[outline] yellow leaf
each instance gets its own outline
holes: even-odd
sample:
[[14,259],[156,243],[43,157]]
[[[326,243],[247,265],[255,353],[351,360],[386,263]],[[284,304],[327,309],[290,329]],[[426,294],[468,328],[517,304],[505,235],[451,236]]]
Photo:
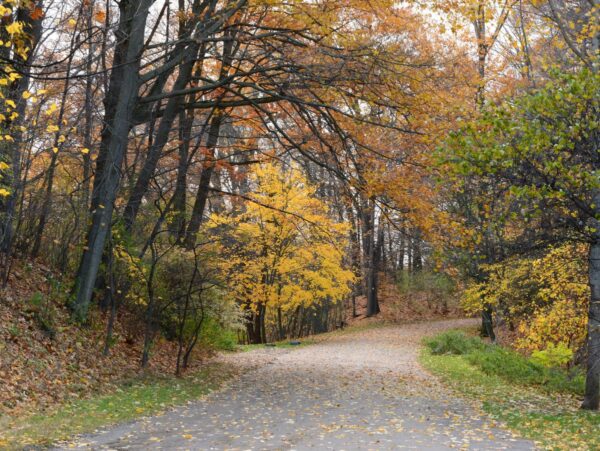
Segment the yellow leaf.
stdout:
[[190,434],[183,434],[182,437],[186,439],[191,439],[194,437]]
[[0,188],[0,197],[6,197],[10,195],[10,192],[4,188]]
[[57,106],[56,103],[52,103],[49,107],[45,112],[46,115],[48,116],[52,114],[57,110]]
[[90,150],[87,148],[82,148],[81,151],[81,153],[85,155],[88,154]]
[[23,29],[23,26],[22,22],[21,22],[16,21],[5,27],[8,33],[11,34],[17,34],[22,33]]

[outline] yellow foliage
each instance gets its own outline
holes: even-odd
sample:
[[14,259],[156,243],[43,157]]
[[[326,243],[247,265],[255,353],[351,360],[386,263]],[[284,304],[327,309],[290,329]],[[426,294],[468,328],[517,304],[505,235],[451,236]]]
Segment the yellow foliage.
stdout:
[[510,322],[517,325],[520,336],[516,343],[517,348],[530,352],[544,350],[549,343],[565,345],[575,352],[583,346],[586,334],[586,315],[589,299],[589,288],[586,278],[587,271],[585,259],[587,247],[578,243],[554,248],[539,258],[526,258],[512,259],[504,263],[483,267],[489,274],[486,282],[473,285],[466,290],[463,297],[463,306],[470,313],[480,312],[486,305],[496,309]]
[[574,302],[570,299],[561,299],[552,304],[535,311],[530,320],[523,320],[519,326],[520,337],[516,343],[517,348],[530,352],[545,350],[548,344],[567,346],[573,353],[583,346],[585,340],[587,319],[586,312],[586,301]]
[[349,283],[354,279],[353,273],[345,268],[342,261],[348,230],[346,225],[337,223],[329,218],[325,204],[315,197],[315,190],[296,168],[284,168],[271,163],[257,167],[252,180],[258,188],[250,201],[246,202],[244,214],[213,216],[211,222],[212,233],[221,236],[220,249],[220,268],[229,280],[230,295],[247,308],[255,309],[259,305],[280,308],[285,311],[301,306],[306,307],[327,301],[338,302],[350,293]]

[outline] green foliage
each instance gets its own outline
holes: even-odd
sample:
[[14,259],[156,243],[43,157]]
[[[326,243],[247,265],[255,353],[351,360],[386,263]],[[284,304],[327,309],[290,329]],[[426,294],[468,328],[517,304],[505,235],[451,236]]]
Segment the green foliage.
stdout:
[[451,330],[425,340],[425,344],[433,355],[465,355],[477,350],[483,349],[486,345],[478,338],[467,336],[463,331]]
[[235,329],[227,325],[222,324],[214,318],[208,318],[204,323],[200,338],[201,344],[205,347],[218,350],[227,350],[232,351],[236,349],[238,338]]
[[476,367],[485,374],[497,376],[511,383],[526,386],[538,386],[550,391],[578,394],[583,394],[583,375],[579,372],[568,372],[555,366],[547,367],[534,359],[528,358],[510,349],[495,345],[487,344],[477,337],[468,336],[464,332],[455,330],[446,332],[425,340],[425,344],[432,355],[455,355],[465,359],[468,363]]
[[401,293],[406,294],[428,291],[439,297],[446,296],[451,296],[456,290],[456,282],[449,276],[443,273],[421,270],[410,274],[404,271],[399,272],[397,279],[398,286]]
[[546,349],[539,351],[532,352],[531,360],[545,367],[558,367],[565,366],[573,357],[573,352],[565,343],[560,343],[556,345],[552,343],[548,343]]
[[[494,373],[487,373],[469,362],[465,356],[443,355],[433,355],[429,352],[424,352],[421,356],[421,362],[429,370],[440,377],[463,395],[482,401],[483,408],[489,416],[506,424],[521,437],[536,440],[541,449],[600,449],[600,437],[597,432],[600,427],[600,418],[598,414],[577,409],[580,401],[569,395],[558,394],[552,390],[540,390],[539,386],[526,386],[514,381],[510,381]],[[582,377],[579,377],[579,385],[583,386]]]

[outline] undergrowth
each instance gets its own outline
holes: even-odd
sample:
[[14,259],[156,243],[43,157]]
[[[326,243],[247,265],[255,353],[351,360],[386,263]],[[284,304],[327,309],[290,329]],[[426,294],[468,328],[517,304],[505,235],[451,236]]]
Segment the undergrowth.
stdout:
[[512,350],[486,343],[461,331],[450,331],[425,340],[425,349],[421,356],[421,360],[425,367],[440,377],[452,387],[463,394],[481,402],[484,410],[493,417],[501,421],[524,438],[535,440],[537,445],[545,449],[570,450],[600,449],[600,415],[594,412],[582,411],[578,409],[584,385],[583,373],[579,370],[568,371],[562,368],[548,368]]
[[182,378],[172,376],[158,377],[141,377],[124,384],[112,393],[75,401],[42,413],[20,418],[0,417],[0,449],[22,449],[26,447],[46,446],[61,440],[65,440],[74,435],[91,432],[100,427],[132,420],[141,416],[158,414],[172,406],[180,405],[200,397],[219,386],[225,381],[234,375],[233,370],[222,365],[209,365],[201,370]]

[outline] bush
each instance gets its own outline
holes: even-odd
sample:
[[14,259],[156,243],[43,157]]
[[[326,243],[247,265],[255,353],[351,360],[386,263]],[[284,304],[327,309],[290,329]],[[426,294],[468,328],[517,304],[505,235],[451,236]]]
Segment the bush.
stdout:
[[473,352],[466,356],[467,361],[478,368],[486,374],[497,375],[514,384],[539,386],[549,391],[560,392],[568,392],[581,395],[584,389],[584,381],[583,372],[577,369],[571,372],[555,367],[549,368],[534,360],[529,359],[514,351],[497,346],[488,346],[485,350]]
[[406,294],[411,294],[415,292],[422,292],[426,291],[440,297],[445,296],[452,296],[456,291],[456,283],[452,278],[445,274],[424,270],[411,273],[403,270],[398,273],[397,278],[398,287],[401,293]]
[[526,385],[535,385],[542,384],[545,379],[545,369],[543,366],[533,362],[513,351],[508,350],[498,346],[489,346],[487,349],[473,352],[467,356],[467,361],[473,365],[478,366],[485,374],[494,374],[503,377],[504,379]]
[[483,350],[487,345],[477,338],[468,336],[464,333],[460,331],[448,331],[426,340],[425,343],[433,355],[465,355],[477,350]]
[[562,343],[555,345],[549,342],[545,349],[540,351],[536,351],[532,353],[531,360],[544,366],[549,368],[556,367],[561,367],[566,365],[573,359],[573,352],[566,344]]
[[530,359],[512,350],[494,345],[488,345],[476,337],[471,337],[460,331],[448,331],[426,340],[425,344],[433,355],[454,355],[459,356],[486,374],[498,376],[516,385],[539,386],[551,392],[566,392],[582,395],[584,387],[584,378],[583,371],[576,369],[570,372],[558,367],[548,367],[535,359]]
[[205,321],[200,339],[204,346],[212,349],[221,350],[232,350],[236,349],[237,343],[237,335],[235,330],[225,327],[216,320],[212,318],[210,318]]

